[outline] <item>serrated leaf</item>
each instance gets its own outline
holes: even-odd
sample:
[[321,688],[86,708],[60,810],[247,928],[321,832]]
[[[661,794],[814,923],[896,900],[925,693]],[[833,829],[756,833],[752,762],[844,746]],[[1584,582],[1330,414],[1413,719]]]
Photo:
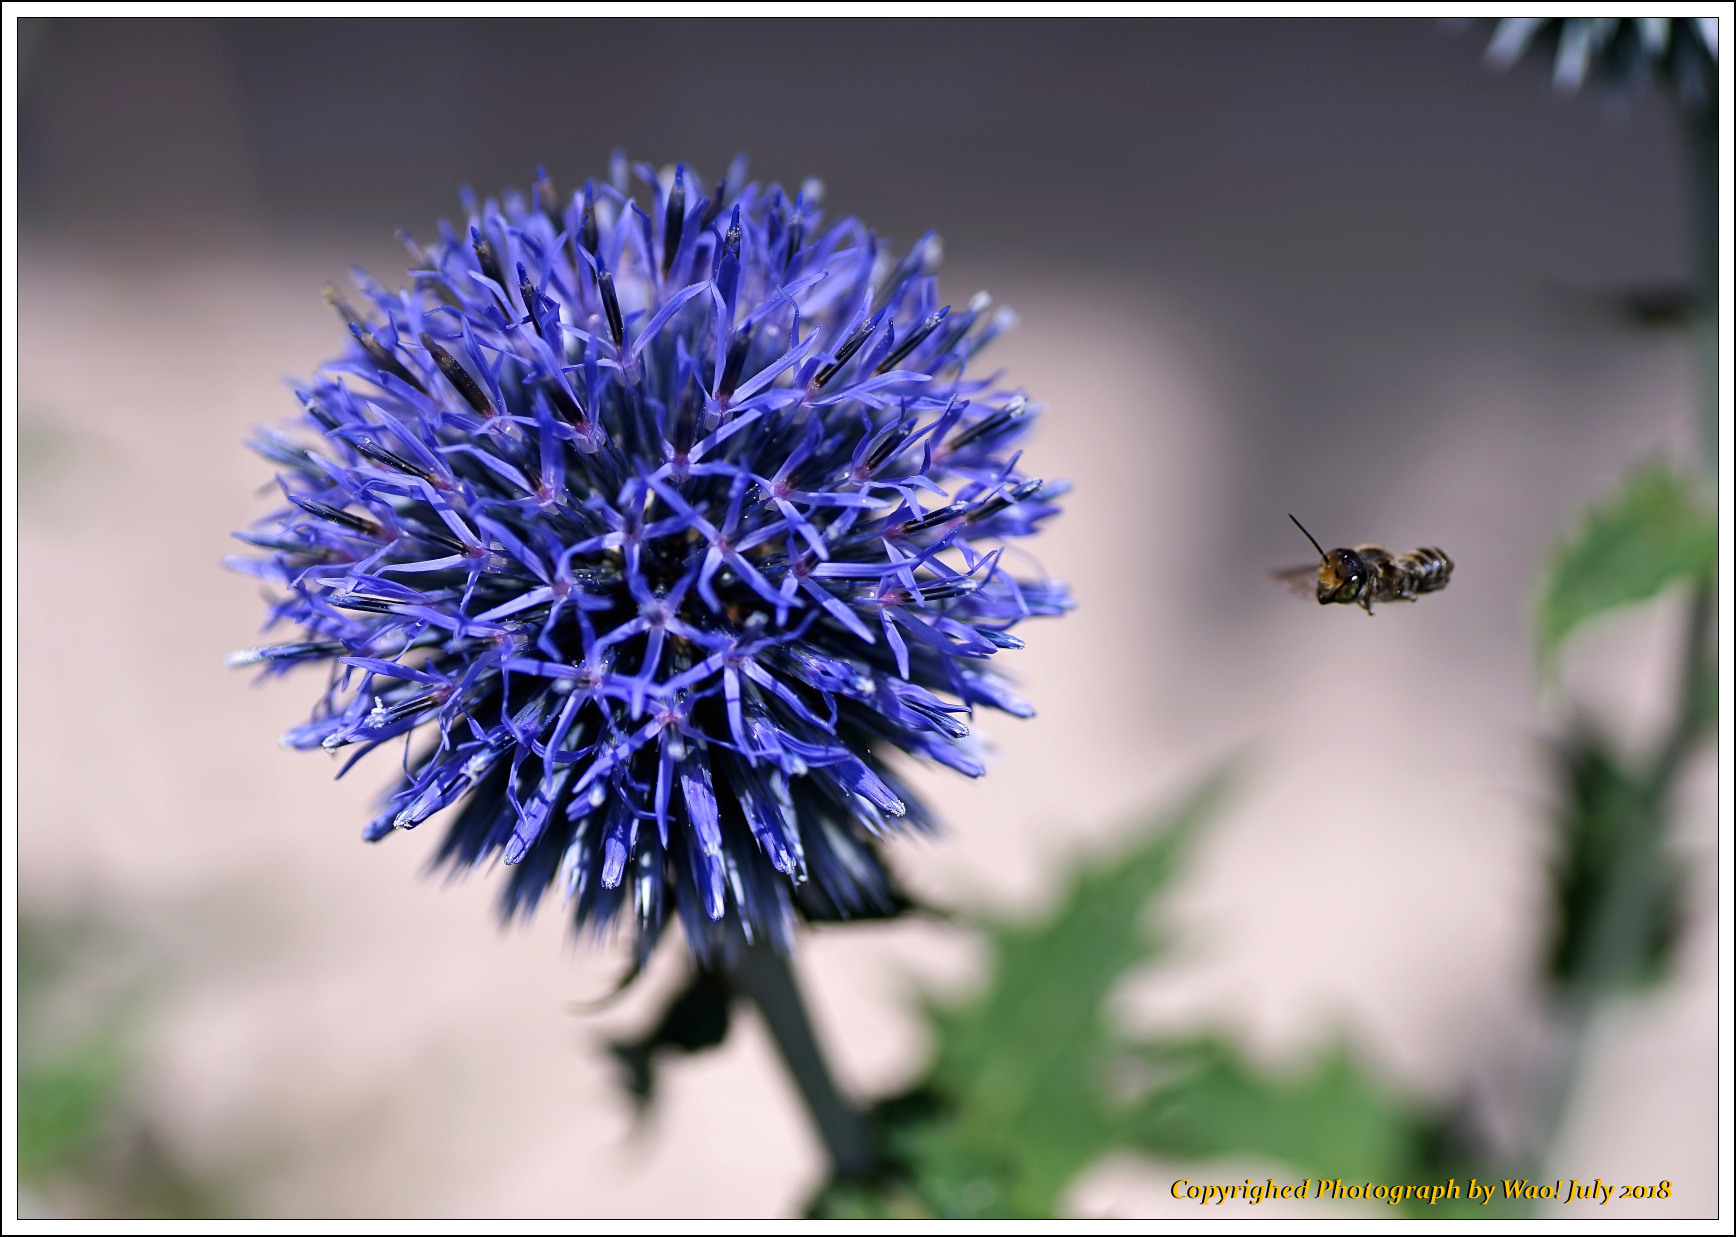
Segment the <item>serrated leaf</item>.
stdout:
[[1190,845],[1223,796],[1227,779],[1216,777],[1142,841],[1108,865],[1081,873],[1053,914],[1040,925],[1000,925],[990,933],[996,960],[995,980],[981,998],[967,1007],[937,1014],[941,1042],[933,1082],[956,1106],[957,1161],[931,1179],[931,1187],[943,1187],[952,1214],[1052,1215],[1068,1182],[1119,1140],[1119,1122],[1103,1101],[1103,1074],[1120,1044],[1104,1016],[1104,1001],[1122,977],[1156,951],[1142,912],[1174,877]]
[[[1122,1045],[1104,1015],[1105,1000],[1122,977],[1156,951],[1143,912],[1175,874],[1187,849],[1224,794],[1228,778],[1213,778],[1132,848],[1107,864],[1078,874],[1056,910],[1041,923],[989,925],[988,933],[997,964],[987,992],[961,1007],[930,1010],[939,1042],[934,1066],[921,1089],[882,1105],[877,1115],[888,1157],[907,1167],[908,1176],[881,1192],[878,1214],[906,1213],[912,1196],[935,1216],[1053,1216],[1067,1185],[1086,1167],[1121,1141],[1121,1119],[1106,1097],[1103,1073]],[[872,1212],[860,1189],[836,1183],[815,1202],[814,1213],[841,1217]]]
[[1647,600],[1677,581],[1699,578],[1714,569],[1718,539],[1716,514],[1694,485],[1660,461],[1652,461],[1632,473],[1610,499],[1589,511],[1580,528],[1558,547],[1547,576],[1538,608],[1539,638],[1544,655],[1551,658],[1572,631],[1586,621],[1614,609]]
[[834,1218],[887,1218],[916,1215],[957,1218],[1052,1217],[1078,1175],[1112,1151],[1128,1148],[1182,1160],[1241,1155],[1284,1162],[1311,1176],[1391,1182],[1418,1172],[1427,1125],[1419,1113],[1387,1091],[1341,1049],[1299,1077],[1275,1079],[1244,1063],[1232,1044],[1213,1038],[1136,1042],[1116,1030],[1105,1013],[1107,998],[1124,977],[1163,953],[1148,926],[1146,910],[1172,882],[1198,833],[1213,815],[1229,784],[1220,775],[1113,862],[1079,874],[1054,912],[1041,923],[988,926],[996,967],[986,992],[964,1005],[928,1011],[939,1041],[935,1061],[920,1087],[877,1106],[873,1116],[888,1174],[874,1183],[833,1182],[814,1202],[811,1215]]

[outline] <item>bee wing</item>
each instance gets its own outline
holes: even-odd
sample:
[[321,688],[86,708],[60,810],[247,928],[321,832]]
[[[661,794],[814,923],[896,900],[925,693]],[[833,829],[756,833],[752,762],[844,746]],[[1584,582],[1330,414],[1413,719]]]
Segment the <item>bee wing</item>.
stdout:
[[1294,594],[1305,599],[1314,599],[1319,570],[1317,563],[1270,571],[1272,578],[1283,584]]

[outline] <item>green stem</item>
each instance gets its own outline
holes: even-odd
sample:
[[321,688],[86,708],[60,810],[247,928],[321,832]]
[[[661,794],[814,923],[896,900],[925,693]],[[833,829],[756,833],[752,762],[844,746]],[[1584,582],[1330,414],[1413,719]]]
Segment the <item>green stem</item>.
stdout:
[[[1663,843],[1668,811],[1679,773],[1704,733],[1709,712],[1705,698],[1713,658],[1714,576],[1698,581],[1691,601],[1674,717],[1641,782],[1614,867],[1615,878],[1597,914],[1587,966],[1563,994],[1564,1040],[1546,1089],[1534,1167],[1540,1170],[1548,1150],[1555,1144],[1587,1052],[1592,1024],[1600,1006],[1632,978],[1643,962],[1648,924],[1668,875]],[[1687,184],[1704,376],[1701,405],[1701,444],[1709,476],[1715,480],[1718,466],[1718,147],[1716,106],[1678,103]]]
[[1712,712],[1705,693],[1712,684],[1711,673],[1714,655],[1715,579],[1709,575],[1697,584],[1691,601],[1687,636],[1679,683],[1679,706],[1670,731],[1660,746],[1645,785],[1646,800],[1664,806],[1683,765],[1703,735]]
[[1715,582],[1709,577],[1696,584],[1689,611],[1675,715],[1640,784],[1613,866],[1614,877],[1594,922],[1587,964],[1563,994],[1564,1040],[1547,1084],[1533,1172],[1542,1171],[1544,1157],[1556,1142],[1587,1055],[1592,1025],[1603,1004],[1628,984],[1643,965],[1649,924],[1668,881],[1667,857],[1663,845],[1670,804],[1680,772],[1704,733],[1707,711],[1704,697],[1711,664]]
[[1687,175],[1695,283],[1701,318],[1699,329],[1705,378],[1702,394],[1702,444],[1710,473],[1716,477],[1719,439],[1718,412],[1719,223],[1717,206],[1719,198],[1717,111],[1714,103],[1709,101],[1698,107],[1678,103],[1678,108]]
[[731,973],[738,991],[758,1006],[829,1153],[836,1178],[860,1181],[869,1177],[875,1165],[872,1142],[865,1118],[838,1090],[821,1053],[787,957],[765,941],[757,941],[747,947],[735,962]]

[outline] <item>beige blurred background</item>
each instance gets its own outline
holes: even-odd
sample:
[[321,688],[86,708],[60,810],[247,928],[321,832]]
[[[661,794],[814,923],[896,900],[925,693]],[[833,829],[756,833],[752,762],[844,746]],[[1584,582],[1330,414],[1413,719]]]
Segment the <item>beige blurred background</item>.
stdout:
[[[1229,757],[1243,758],[1243,786],[1164,916],[1182,946],[1175,963],[1129,984],[1115,1010],[1133,1025],[1225,1028],[1272,1068],[1301,1065],[1342,1037],[1397,1088],[1438,1103],[1469,1095],[1483,1125],[1517,1146],[1550,1040],[1531,972],[1544,925],[1550,794],[1543,747],[1576,698],[1636,744],[1662,724],[1679,616],[1666,605],[1609,620],[1578,646],[1554,700],[1539,692],[1525,620],[1531,590],[1557,531],[1648,451],[1686,458],[1698,395],[1689,340],[1621,323],[1592,293],[1679,280],[1688,263],[1675,135],[1663,102],[1556,98],[1540,70],[1487,74],[1476,37],[1424,22],[440,23],[26,21],[20,123],[21,899],[27,915],[94,925],[85,963],[138,990],[133,1126],[208,1205],[263,1215],[747,1216],[792,1214],[819,1181],[822,1159],[764,1033],[745,1012],[721,1051],[667,1062],[656,1108],[636,1120],[598,1044],[643,1026],[681,977],[676,949],[607,1012],[574,1012],[619,973],[620,950],[569,940],[558,913],[502,933],[489,877],[449,885],[422,877],[433,834],[357,840],[385,767],[350,773],[274,742],[311,704],[311,680],[253,688],[222,656],[253,641],[263,610],[251,582],[218,569],[270,475],[240,440],[295,408],[282,383],[337,353],[343,338],[318,289],[357,260],[396,287],[403,267],[393,227],[430,236],[460,183],[525,185],[538,161],[564,186],[602,172],[610,148],[715,174],[741,148],[762,178],[825,180],[830,210],[857,214],[900,246],[935,225],[948,244],[941,289],[955,303],[987,286],[1024,316],[991,358],[1049,408],[1029,459],[1078,487],[1034,549],[1081,603],[1009,660],[1040,716],[990,725],[1001,759],[982,782],[921,774],[950,830],[891,848],[910,886],[939,905],[1006,915],[1039,914],[1067,874]],[[1703,759],[1681,814],[1678,842],[1693,871],[1688,934],[1674,979],[1604,1019],[1551,1176],[1677,1183],[1631,1216],[1706,1216],[1714,1211],[1716,1090],[1713,768]],[[869,1098],[914,1080],[928,1048],[912,995],[968,993],[987,961],[968,931],[915,922],[810,933],[798,959],[818,1024],[847,1089]],[[1459,564],[1449,591],[1376,618],[1294,602],[1265,573],[1308,557],[1289,511],[1329,543],[1441,544]],[[1072,1192],[1081,1215],[1168,1214],[1170,1167],[1128,1155],[1098,1166]],[[65,1189],[31,1200],[45,1214],[101,1205]],[[1265,1166],[1213,1165],[1214,1181]]]

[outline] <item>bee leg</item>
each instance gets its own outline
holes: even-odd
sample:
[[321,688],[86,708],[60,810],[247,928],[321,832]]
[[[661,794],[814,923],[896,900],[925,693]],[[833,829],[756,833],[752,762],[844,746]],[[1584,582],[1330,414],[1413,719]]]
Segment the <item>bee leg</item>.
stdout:
[[1373,616],[1373,599],[1369,596],[1365,596],[1360,602],[1366,613],[1371,617]]

